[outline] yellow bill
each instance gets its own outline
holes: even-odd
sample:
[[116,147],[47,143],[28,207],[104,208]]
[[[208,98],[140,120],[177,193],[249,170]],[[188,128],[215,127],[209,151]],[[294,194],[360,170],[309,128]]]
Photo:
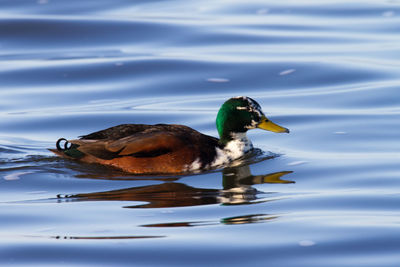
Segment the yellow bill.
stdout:
[[261,121],[257,126],[257,128],[259,128],[265,130],[271,131],[277,133],[289,133],[289,129],[282,127],[276,124],[269,120],[264,116],[262,116]]

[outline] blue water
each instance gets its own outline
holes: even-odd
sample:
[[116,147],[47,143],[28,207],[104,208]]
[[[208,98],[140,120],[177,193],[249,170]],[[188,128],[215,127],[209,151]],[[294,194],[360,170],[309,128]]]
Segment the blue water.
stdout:
[[[289,1],[121,1],[2,0],[0,7],[0,265],[37,266],[222,266],[398,266],[400,259],[400,152],[400,1],[311,0]],[[254,145],[265,152],[243,166],[183,177],[137,177],[107,168],[57,158],[48,151],[59,137],[72,138],[122,123],[163,123],[184,124],[216,137],[215,118],[219,106],[227,99],[237,95],[248,95],[258,101],[270,119],[290,129],[290,135],[275,134],[258,130],[248,132]]]

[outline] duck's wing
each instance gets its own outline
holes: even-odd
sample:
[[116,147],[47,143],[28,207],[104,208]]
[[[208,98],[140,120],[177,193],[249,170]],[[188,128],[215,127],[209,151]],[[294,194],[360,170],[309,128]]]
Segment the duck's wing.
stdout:
[[172,133],[158,132],[152,132],[154,133],[141,134],[141,133],[129,136],[116,140],[100,140],[82,139],[72,140],[68,141],[72,144],[72,148],[76,149],[85,154],[88,154],[95,157],[107,160],[110,159],[127,156],[140,157],[154,157],[171,152],[183,146],[191,145]]

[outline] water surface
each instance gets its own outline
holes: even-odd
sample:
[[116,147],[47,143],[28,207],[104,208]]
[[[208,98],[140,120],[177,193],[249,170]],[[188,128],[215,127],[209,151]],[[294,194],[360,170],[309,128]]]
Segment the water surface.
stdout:
[[[256,1],[119,1],[63,1],[59,0],[5,1],[0,4],[0,265],[116,266],[127,265],[166,266],[211,265],[288,266],[396,266],[400,260],[399,208],[400,164],[399,45],[400,1]],[[171,177],[138,177],[95,165],[77,163],[55,157],[48,151],[59,137],[72,138],[122,123],[167,123],[184,124],[216,137],[215,118],[219,106],[227,99],[237,95],[247,95],[257,100],[271,119],[292,130],[288,136],[255,130],[248,133],[254,145],[266,153],[239,166],[194,175]]]

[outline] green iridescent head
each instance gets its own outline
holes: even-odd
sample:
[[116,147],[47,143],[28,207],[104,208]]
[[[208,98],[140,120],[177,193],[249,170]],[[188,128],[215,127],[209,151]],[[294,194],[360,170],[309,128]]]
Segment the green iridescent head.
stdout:
[[217,129],[219,134],[221,143],[225,144],[234,139],[234,133],[244,133],[248,130],[258,128],[278,133],[289,132],[289,130],[274,123],[268,120],[262,111],[261,106],[256,101],[251,98],[243,96],[238,96],[228,100],[223,104],[219,110],[216,120]]

